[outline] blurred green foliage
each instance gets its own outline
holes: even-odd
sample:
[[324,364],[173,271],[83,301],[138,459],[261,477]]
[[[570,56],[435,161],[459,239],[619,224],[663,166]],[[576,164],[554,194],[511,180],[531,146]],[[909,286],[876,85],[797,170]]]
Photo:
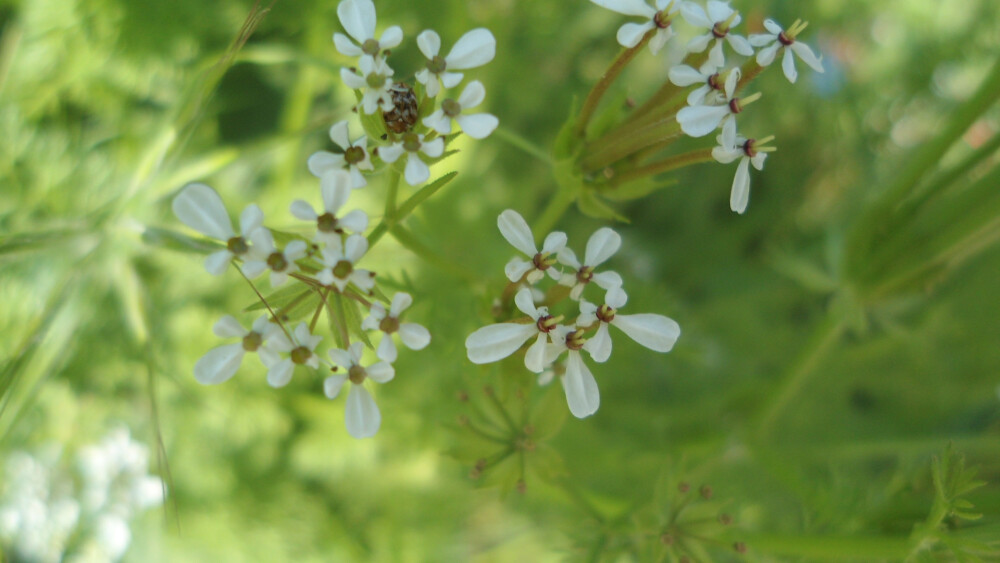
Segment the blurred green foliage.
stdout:
[[[734,560],[733,541],[745,541],[750,559],[894,560],[935,548],[914,530],[948,531],[952,547],[975,539],[996,551],[1000,528],[1000,344],[1000,253],[991,240],[932,283],[865,301],[844,271],[845,241],[915,153],[973,93],[1000,53],[1000,6],[995,1],[735,1],[755,32],[764,16],[812,22],[803,39],[822,50],[828,71],[790,87],[778,71],[765,73],[753,86],[765,94],[740,127],[759,136],[775,133],[778,150],[754,179],[749,212],[737,217],[726,206],[733,168],[706,163],[674,175],[675,184],[622,208],[624,247],[612,264],[628,281],[630,310],[668,314],[684,331],[673,353],[659,356],[620,340],[609,363],[594,369],[602,392],[601,410],[589,419],[550,420],[561,392],[466,362],[463,338],[485,320],[486,303],[503,286],[502,267],[511,251],[494,227],[497,212],[510,206],[533,218],[556,189],[549,165],[494,136],[445,161],[460,174],[407,221],[412,236],[459,266],[448,270],[421,261],[389,239],[367,265],[417,297],[409,317],[429,327],[434,343],[420,354],[401,354],[396,380],[379,391],[384,427],[375,439],[355,442],[343,431],[343,403],[324,399],[319,381],[298,376],[286,389],[271,390],[254,360],[223,387],[201,388],[190,375],[193,364],[213,343],[212,322],[252,304],[255,296],[238,277],[211,278],[201,269],[201,244],[182,235],[168,201],[187,181],[208,181],[234,209],[258,201],[278,229],[291,223],[286,205],[316,191],[305,158],[326,145],[325,129],[347,113],[352,100],[336,74],[343,61],[329,39],[338,26],[335,1],[277,0],[240,52],[232,48],[254,4],[248,0],[141,2],[134,0],[2,0],[0,15],[0,453],[45,442],[85,443],[119,420],[160,449],[160,471],[171,488],[165,517],[148,516],[133,533],[132,560],[371,560],[376,561],[661,560],[667,548],[662,535],[682,497],[677,483],[712,484],[714,500],[691,504],[696,516],[732,515],[735,524],[710,532],[719,542],[687,546],[697,556]],[[396,69],[417,69],[416,33],[434,27],[448,45],[468,29],[485,25],[497,36],[498,58],[477,75],[503,128],[548,148],[569,112],[618,51],[613,32],[623,19],[588,2],[440,1],[379,0],[380,25],[401,24],[408,38],[391,58]],[[468,476],[480,454],[458,418],[490,403],[482,388],[489,384],[505,406],[543,430],[526,456],[525,493],[513,492],[520,470],[498,467],[477,480]],[[950,442],[977,466],[986,485],[967,494],[982,518],[967,524],[942,507],[942,467],[930,458]],[[943,167],[960,162],[1000,129],[997,107],[985,112],[940,161]],[[666,77],[664,59],[642,55],[626,73],[629,96],[648,94]],[[558,224],[578,246],[600,224],[573,209]],[[973,181],[998,163],[988,154],[970,173]],[[906,257],[926,243],[918,237],[898,250]],[[920,228],[939,229],[933,211]],[[958,212],[945,227],[972,219]],[[366,205],[377,210],[378,184]],[[996,214],[981,219],[996,231]]]

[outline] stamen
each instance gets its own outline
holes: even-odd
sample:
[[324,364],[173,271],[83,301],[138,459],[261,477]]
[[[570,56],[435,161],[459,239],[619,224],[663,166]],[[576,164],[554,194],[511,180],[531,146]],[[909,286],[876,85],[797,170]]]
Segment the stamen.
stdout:
[[246,253],[250,249],[243,237],[232,237],[227,242],[227,250],[228,250],[235,255],[241,255]]
[[291,351],[290,355],[290,359],[297,365],[302,365],[306,363],[310,358],[312,356],[312,352],[307,348],[303,346],[299,346]]
[[358,365],[352,365],[348,371],[348,377],[353,384],[359,385],[363,382],[367,375],[366,370],[362,367]]

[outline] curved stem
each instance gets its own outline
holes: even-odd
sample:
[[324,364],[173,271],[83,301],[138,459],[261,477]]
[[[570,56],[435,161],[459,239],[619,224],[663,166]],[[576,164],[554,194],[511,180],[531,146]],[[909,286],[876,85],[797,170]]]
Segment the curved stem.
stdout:
[[669,157],[663,160],[635,168],[616,176],[609,185],[607,189],[611,190],[624,183],[674,170],[695,164],[713,161],[712,149],[702,149]]
[[657,30],[653,28],[645,34],[638,44],[621,52],[593,87],[584,103],[577,121],[576,132],[577,136],[583,136],[591,118],[603,96],[614,81],[635,56],[646,44]]

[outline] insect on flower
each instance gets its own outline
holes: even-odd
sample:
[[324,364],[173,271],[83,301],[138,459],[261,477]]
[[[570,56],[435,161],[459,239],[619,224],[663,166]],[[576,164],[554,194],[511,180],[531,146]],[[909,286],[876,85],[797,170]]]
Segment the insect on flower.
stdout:
[[383,111],[383,117],[388,130],[396,134],[408,132],[418,121],[418,100],[412,88],[405,83],[397,82],[388,88],[394,106],[391,111]]

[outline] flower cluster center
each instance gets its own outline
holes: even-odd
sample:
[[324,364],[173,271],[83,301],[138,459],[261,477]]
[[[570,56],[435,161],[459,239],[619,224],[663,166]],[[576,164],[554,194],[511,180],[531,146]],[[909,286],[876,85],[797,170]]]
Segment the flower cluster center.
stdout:
[[386,76],[376,72],[374,72],[366,76],[366,83],[369,88],[375,89],[379,89],[384,87],[386,80]]
[[729,29],[728,25],[724,22],[717,22],[713,25],[712,32],[713,36],[719,39],[725,38],[728,33]]
[[366,156],[364,148],[357,146],[351,146],[345,150],[344,157],[345,161],[349,164],[357,164],[363,162]]
[[558,324],[562,319],[562,317],[556,317],[549,315],[542,315],[537,319],[536,325],[539,331],[545,333],[551,332]]
[[380,45],[378,41],[371,38],[366,40],[361,46],[362,51],[366,54],[373,56],[377,55],[380,50]]
[[715,73],[708,77],[707,81],[707,85],[714,90],[721,91],[723,90],[724,86],[720,79],[721,78],[719,73]]
[[749,139],[743,144],[742,148],[743,152],[749,157],[753,157],[757,155],[757,152],[755,148],[756,139]]
[[426,66],[428,70],[432,73],[436,74],[440,74],[445,71],[447,66],[446,62],[444,58],[436,54],[432,59],[428,60]]
[[777,38],[780,43],[785,46],[790,46],[795,42],[794,38],[788,36],[785,31],[783,31],[778,34]]
[[242,346],[245,351],[250,352],[257,351],[262,344],[263,338],[261,334],[256,332],[251,332],[245,336],[242,341]]
[[334,276],[340,279],[346,279],[353,271],[353,264],[349,261],[345,259],[341,259],[332,269],[332,272]]
[[737,114],[742,112],[742,108],[739,98],[733,98],[728,104],[730,109],[733,114]]
[[532,262],[537,270],[542,271],[546,270],[552,266],[557,261],[556,257],[552,256],[548,253],[541,253],[541,252],[532,257]]
[[421,142],[419,138],[416,134],[412,133],[407,133],[403,135],[402,144],[405,151],[412,152],[416,152],[420,150],[421,146]]
[[379,330],[387,334],[393,333],[399,330],[400,324],[398,318],[386,316],[380,323],[379,326]]
[[670,17],[667,13],[666,9],[655,14],[653,18],[653,22],[657,28],[662,29],[667,29],[671,25],[672,21]]
[[444,114],[448,116],[453,118],[459,115],[462,109],[460,104],[454,100],[450,99],[445,99],[442,103],[441,107]]
[[339,221],[332,213],[327,212],[317,217],[317,229],[321,232],[327,233],[338,232],[338,233],[343,231],[339,227]]
[[290,356],[291,361],[298,365],[303,365],[309,360],[312,355],[312,353],[310,349],[304,346],[299,346],[291,351]]
[[603,303],[596,311],[596,317],[602,322],[606,323],[610,323],[615,317],[616,310],[608,305]]
[[282,252],[274,252],[268,256],[266,263],[273,271],[280,272],[288,268],[289,265],[287,260]]
[[244,254],[250,250],[245,238],[238,236],[230,238],[227,242],[227,250],[228,250],[235,255],[240,255]]
[[348,377],[352,383],[358,385],[362,383],[367,376],[366,369],[359,365],[352,365],[348,371]]
[[578,351],[582,349],[585,343],[583,338],[584,330],[576,330],[566,334],[566,345],[568,349]]
[[589,266],[584,266],[579,269],[576,275],[578,282],[582,284],[587,284],[592,280],[594,268]]

